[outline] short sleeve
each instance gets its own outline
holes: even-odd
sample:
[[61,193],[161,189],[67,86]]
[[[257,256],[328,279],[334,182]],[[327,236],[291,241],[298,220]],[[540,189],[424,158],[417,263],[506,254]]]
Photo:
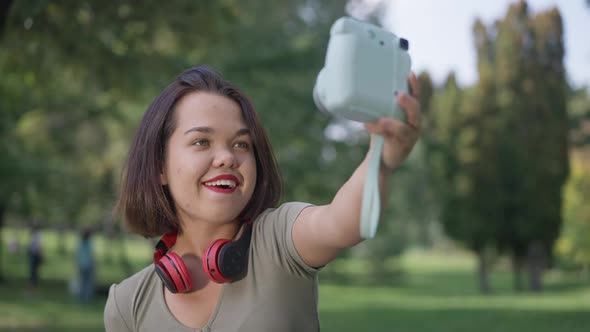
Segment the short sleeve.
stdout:
[[103,319],[104,321],[105,331],[110,332],[132,332],[131,325],[125,319],[123,314],[121,312],[120,307],[118,301],[120,299],[120,295],[117,292],[117,285],[113,284],[110,288],[108,298],[105,306]]
[[319,270],[306,264],[297,251],[294,244],[292,236],[292,229],[295,222],[300,213],[307,207],[312,205],[308,203],[296,202],[290,202],[282,205],[276,209],[265,212],[255,224],[255,228],[257,233],[256,238],[257,245],[277,264],[283,269],[294,275],[305,278],[313,278]]

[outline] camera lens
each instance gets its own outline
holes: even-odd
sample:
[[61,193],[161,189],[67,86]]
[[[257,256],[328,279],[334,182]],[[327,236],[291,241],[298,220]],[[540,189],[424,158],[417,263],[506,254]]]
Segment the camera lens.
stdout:
[[405,38],[400,38],[399,41],[399,47],[402,49],[407,51],[409,48],[409,44],[408,40],[404,39]]

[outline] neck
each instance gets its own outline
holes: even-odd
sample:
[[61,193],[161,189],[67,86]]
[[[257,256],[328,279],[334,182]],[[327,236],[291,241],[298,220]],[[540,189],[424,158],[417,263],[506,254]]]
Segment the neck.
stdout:
[[176,241],[173,250],[180,255],[185,254],[192,254],[201,258],[209,245],[214,241],[220,239],[226,239],[233,240],[238,232],[240,227],[238,221],[220,225],[206,222],[192,222],[190,223],[183,223],[182,234],[179,234]]

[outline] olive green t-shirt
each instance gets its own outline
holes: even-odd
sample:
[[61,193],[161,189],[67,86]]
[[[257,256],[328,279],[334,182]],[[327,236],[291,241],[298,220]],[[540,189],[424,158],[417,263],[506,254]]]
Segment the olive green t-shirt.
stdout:
[[254,223],[249,254],[248,271],[243,279],[223,285],[217,305],[206,326],[201,329],[190,328],[177,321],[167,307],[164,297],[164,286],[155,272],[153,265],[146,268],[118,284],[111,285],[104,313],[104,320],[106,331],[111,332],[136,331],[179,331],[226,332],[233,331],[248,332],[319,331],[317,280],[318,269],[307,266],[297,253],[292,240],[291,229],[299,213],[309,204],[296,202],[284,204],[275,209],[269,209],[260,215]]

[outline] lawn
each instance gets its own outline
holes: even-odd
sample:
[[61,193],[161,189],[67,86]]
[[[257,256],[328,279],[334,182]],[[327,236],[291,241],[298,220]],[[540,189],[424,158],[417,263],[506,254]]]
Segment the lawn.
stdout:
[[[363,261],[339,261],[329,267],[325,274],[335,271],[350,277],[346,284],[326,281],[320,277],[320,314],[323,331],[476,331],[480,332],[497,331],[590,331],[590,281],[583,282],[574,276],[551,270],[545,277],[546,289],[542,294],[513,294],[510,285],[511,275],[501,267],[492,274],[494,294],[487,296],[480,295],[476,290],[476,280],[473,275],[474,259],[468,254],[410,251],[402,257],[400,264],[404,272],[403,277],[390,286],[374,286],[365,284],[357,277],[363,269]],[[67,252],[57,255],[57,236],[44,233],[44,244],[49,255],[43,269],[45,279],[38,294],[33,295],[26,293],[26,260],[22,253],[13,254],[3,251],[3,269],[8,272],[6,281],[0,285],[0,331],[102,331],[102,312],[106,298],[104,287],[96,300],[89,305],[80,307],[68,292],[68,280],[74,269],[71,253],[76,241],[73,235],[61,237]],[[152,248],[148,241],[137,238],[113,245],[96,238],[96,248],[100,258],[99,275],[101,285],[105,286],[125,275],[117,253],[124,248],[130,257],[129,269],[134,271],[149,263]],[[26,236],[12,232],[4,232],[5,241],[14,236]]]

